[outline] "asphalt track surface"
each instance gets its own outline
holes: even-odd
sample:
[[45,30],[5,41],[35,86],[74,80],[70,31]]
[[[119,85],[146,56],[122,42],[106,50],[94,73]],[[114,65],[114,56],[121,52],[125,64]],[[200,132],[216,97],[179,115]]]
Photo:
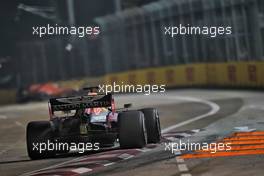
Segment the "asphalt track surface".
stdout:
[[169,151],[165,151],[165,143],[169,141],[188,140],[199,142],[204,141],[216,141],[237,131],[236,127],[244,127],[239,129],[243,131],[248,129],[257,130],[264,130],[264,120],[263,114],[264,110],[264,94],[261,92],[239,91],[231,90],[206,90],[190,89],[186,90],[167,91],[166,94],[145,96],[146,95],[120,95],[116,96],[116,101],[120,107],[124,103],[132,102],[135,108],[150,107],[155,107],[159,109],[163,136],[162,143],[155,145],[151,144],[142,149],[120,150],[118,147],[113,149],[101,151],[99,153],[71,154],[57,157],[53,159],[47,159],[31,161],[27,156],[26,149],[25,132],[26,124],[30,121],[48,119],[47,102],[35,103],[30,103],[22,105],[13,105],[0,107],[0,175],[107,175],[118,176],[123,175],[128,176],[132,175],[143,176],[158,176],[162,175],[175,176],[189,176],[193,175],[206,176],[216,175],[222,176],[237,175],[242,176],[250,175],[254,176],[263,175],[264,155],[255,155],[235,156],[211,158],[191,159],[181,159],[180,156],[184,154]]

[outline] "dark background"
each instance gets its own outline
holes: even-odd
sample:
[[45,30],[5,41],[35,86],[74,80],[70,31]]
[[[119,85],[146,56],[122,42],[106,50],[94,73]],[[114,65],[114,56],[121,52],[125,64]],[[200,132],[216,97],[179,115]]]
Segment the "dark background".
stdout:
[[[51,51],[52,56],[47,59],[51,60],[56,60],[52,57],[62,57],[66,58],[68,57],[73,57],[63,49],[58,48],[67,46],[68,41],[69,39],[65,37],[57,37],[55,36],[44,39],[38,38],[32,35],[32,26],[44,26],[48,24],[52,25],[56,24],[65,26],[69,26],[69,18],[67,5],[67,1],[63,0],[2,0],[0,7],[0,23],[1,21],[0,35],[0,87],[13,87],[26,86],[32,83],[43,82],[51,80],[69,79],[84,73],[75,73],[66,66],[64,68],[66,73],[63,75],[58,75],[52,71],[45,70],[53,75],[45,78],[40,78],[37,80],[32,80],[32,76],[28,76],[36,73],[32,73],[33,67],[39,67],[36,65],[32,65],[33,63],[29,61],[28,62],[23,60],[23,53],[25,53],[25,58],[29,60],[32,55],[27,50],[34,50],[34,46],[45,42],[45,50],[49,50],[49,47],[55,47],[57,51]],[[74,8],[75,26],[88,26],[93,24],[93,18],[115,13],[116,9],[115,0],[74,0]],[[154,0],[120,0],[120,6],[121,10],[143,5]],[[33,9],[33,11],[18,8],[21,4]],[[42,10],[46,8],[55,9],[50,11]],[[24,81],[24,77],[28,77],[28,79]],[[38,55],[41,53],[36,53],[34,54]],[[58,64],[65,64],[63,63],[57,63]],[[42,16],[43,12],[45,16]],[[23,67],[22,65],[28,65]]]
[[[68,5],[66,0],[2,0],[0,7],[0,88],[14,88],[25,87],[35,83],[42,83],[50,81],[67,80],[88,77],[94,77],[116,72],[151,67],[192,63],[242,61],[263,60],[264,56],[264,2],[260,0],[249,0],[245,1],[239,0],[193,0],[189,1],[175,0],[163,0],[159,1],[145,0],[120,0],[119,12],[117,7],[116,0],[74,0],[74,11],[75,27],[95,25],[100,27],[101,33],[97,38],[86,37],[73,39],[69,36],[51,36],[42,38],[32,35],[32,27],[56,24],[64,26],[70,26]],[[205,36],[179,36],[173,39],[163,35],[163,26],[177,26],[181,23],[197,26],[232,26],[233,34],[228,36],[220,36],[213,39]],[[72,49],[66,49],[72,45]]]

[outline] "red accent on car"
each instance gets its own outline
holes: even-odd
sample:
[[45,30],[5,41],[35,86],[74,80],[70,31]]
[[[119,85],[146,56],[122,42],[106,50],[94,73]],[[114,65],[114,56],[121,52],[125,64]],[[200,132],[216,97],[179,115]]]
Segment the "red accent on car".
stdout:
[[116,109],[115,106],[114,98],[113,100],[112,98],[111,105],[112,113],[114,114]]
[[53,115],[54,115],[52,110],[51,107],[50,103],[48,103],[48,107],[50,119],[52,119]]
[[32,93],[41,93],[51,96],[62,96],[64,94],[68,93],[72,91],[72,89],[64,88],[58,86],[57,84],[53,83],[46,83],[44,84],[35,84],[30,86],[29,88],[29,92]]

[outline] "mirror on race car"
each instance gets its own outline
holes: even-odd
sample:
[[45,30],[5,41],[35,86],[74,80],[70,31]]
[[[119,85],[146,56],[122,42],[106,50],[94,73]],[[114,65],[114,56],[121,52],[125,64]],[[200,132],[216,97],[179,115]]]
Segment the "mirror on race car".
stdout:
[[127,108],[125,109],[132,107],[132,104],[130,103],[128,104],[124,104],[124,108]]

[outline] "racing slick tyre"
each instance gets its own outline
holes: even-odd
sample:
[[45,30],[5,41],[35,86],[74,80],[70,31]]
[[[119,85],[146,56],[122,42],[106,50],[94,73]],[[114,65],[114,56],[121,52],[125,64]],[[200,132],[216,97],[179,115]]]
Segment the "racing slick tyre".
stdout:
[[120,147],[123,148],[141,148],[145,146],[147,142],[147,134],[145,126],[144,114],[140,111],[127,111],[119,114],[118,118],[119,126],[119,139]]
[[[53,141],[53,135],[50,123],[49,121],[36,121],[28,123],[27,128],[26,135],[27,145],[27,149],[28,155],[31,159],[35,160],[36,159],[40,159],[54,157],[56,153],[55,150],[48,150],[47,151],[48,145],[48,141],[51,142]],[[42,151],[40,151],[40,145],[41,145],[44,147],[45,144],[45,148],[46,150]]]
[[157,109],[153,108],[146,108],[141,110],[143,113],[145,118],[145,122],[146,128],[148,139],[147,143],[159,143],[161,138],[161,134],[160,123],[159,117]]

